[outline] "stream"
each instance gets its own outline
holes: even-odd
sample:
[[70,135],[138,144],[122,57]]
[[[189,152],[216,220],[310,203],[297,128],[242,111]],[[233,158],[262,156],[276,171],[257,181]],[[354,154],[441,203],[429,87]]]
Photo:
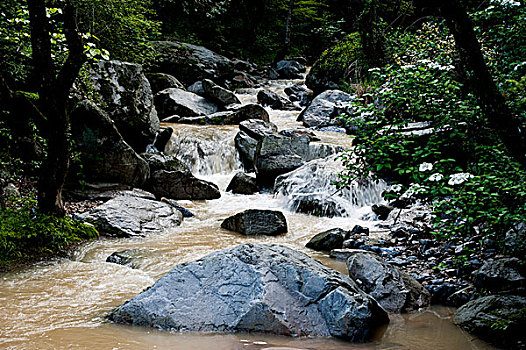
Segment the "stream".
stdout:
[[[238,130],[238,126],[200,126],[176,124],[164,124],[175,129],[168,150],[188,164],[196,176],[216,183],[221,190],[221,199],[207,201],[177,201],[197,216],[185,219],[182,225],[168,232],[156,234],[143,238],[114,239],[104,238],[80,246],[71,258],[37,264],[20,271],[0,274],[0,349],[211,349],[215,350],[252,349],[496,349],[462,331],[451,322],[454,308],[434,307],[421,312],[401,315],[390,315],[391,321],[388,327],[368,344],[354,344],[329,338],[295,338],[253,334],[213,334],[173,333],[146,328],[118,325],[109,322],[104,318],[113,308],[136,295],[170,270],[174,265],[194,260],[217,250],[249,242],[282,244],[306,253],[328,266],[347,274],[345,263],[331,259],[325,254],[306,249],[304,245],[315,234],[337,226],[349,230],[358,224],[371,229],[371,235],[383,235],[382,231],[375,228],[375,221],[365,220],[371,212],[370,205],[379,202],[384,188],[381,184],[354,193],[354,201],[363,205],[349,208],[347,217],[323,218],[290,212],[288,198],[265,193],[250,195],[238,195],[224,192],[234,173],[241,170],[241,164],[237,158],[233,140]],[[287,218],[289,233],[276,237],[249,237],[220,229],[221,220],[249,208],[282,210]],[[114,252],[127,249],[141,249],[143,256],[137,269],[105,262],[107,257]],[[296,120],[299,111],[281,111],[268,109],[271,121],[281,130],[301,126]],[[343,133],[315,132],[322,142],[350,147],[350,138]],[[268,82],[265,88],[283,94],[284,88],[300,81],[277,81]],[[237,93],[243,103],[256,102],[257,89],[246,89]],[[311,181],[317,174],[311,174],[304,181]]]

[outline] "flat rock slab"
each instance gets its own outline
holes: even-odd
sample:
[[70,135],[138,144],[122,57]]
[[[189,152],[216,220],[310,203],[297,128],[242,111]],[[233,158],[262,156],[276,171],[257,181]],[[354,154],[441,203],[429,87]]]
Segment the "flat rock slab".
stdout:
[[150,288],[117,308],[108,317],[115,322],[178,331],[215,332],[257,332],[299,336],[332,336],[359,342],[369,339],[377,327],[389,322],[386,312],[369,296],[362,292],[350,278],[325,266],[304,254],[280,245],[246,244],[213,253],[201,259],[176,266]]
[[95,208],[88,213],[80,215],[80,219],[93,221],[98,230],[110,234],[120,237],[144,236],[150,233],[160,233],[180,225],[183,219],[182,213],[168,204],[153,200],[130,196],[119,196]]
[[275,236],[287,232],[287,223],[285,217],[282,212],[269,210],[250,209],[240,213],[238,213],[226,219],[222,222],[221,227],[225,229],[247,235],[262,235]]

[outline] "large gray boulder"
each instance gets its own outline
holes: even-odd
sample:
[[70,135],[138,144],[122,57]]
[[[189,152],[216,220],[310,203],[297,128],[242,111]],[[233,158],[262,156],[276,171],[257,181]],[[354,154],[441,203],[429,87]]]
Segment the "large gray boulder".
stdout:
[[185,89],[183,84],[180,82],[173,76],[169,74],[161,73],[147,73],[146,76],[150,84],[152,91],[154,95],[159,92],[166,89],[170,88],[174,88]]
[[364,252],[356,249],[347,261],[347,265],[349,272],[349,276],[356,281],[362,290],[371,296],[386,310],[390,312],[403,312],[415,310],[429,306],[431,297],[429,292],[419,283],[413,278],[406,273],[387,263],[374,253]]
[[240,104],[240,101],[233,92],[226,89],[218,85],[209,79],[205,79],[202,81],[202,85],[204,96],[210,100],[218,104],[223,106],[233,104]]
[[169,117],[176,115],[180,117],[198,117],[212,114],[218,111],[218,106],[214,103],[202,97],[191,92],[176,88],[170,88],[162,91],[155,95],[155,104],[159,114],[160,119],[163,120]]
[[526,287],[525,268],[520,259],[514,257],[510,258],[489,259],[476,271],[473,274],[473,282],[476,287],[494,292],[507,291]]
[[250,119],[244,121],[239,124],[240,132],[235,136],[234,140],[236,149],[244,166],[245,170],[250,171],[254,170],[254,164],[255,152],[259,141],[265,136],[275,133],[278,129],[276,125],[272,123],[257,119]]
[[221,198],[220,192],[218,187],[213,183],[203,180],[197,178],[188,171],[177,170],[173,171],[161,170],[153,172],[148,182],[149,190],[158,197],[165,197],[178,200],[208,200]]
[[152,70],[174,75],[187,86],[188,86],[199,80],[210,79],[222,84],[226,78],[230,78],[233,74],[235,69],[234,64],[231,60],[204,47],[180,42],[160,41],[150,43],[158,55],[152,60]]
[[331,145],[311,143],[309,137],[305,136],[288,137],[277,134],[271,134],[263,137],[258,143],[254,157],[254,164],[259,185],[266,187],[273,187],[276,177],[294,170],[308,162],[315,159],[328,157],[329,155],[344,151],[341,147]]
[[250,209],[225,219],[220,226],[225,229],[247,235],[263,235],[274,236],[285,233],[288,231],[286,219],[282,212],[278,211],[268,210]]
[[159,129],[159,121],[153,100],[153,95],[150,84],[143,72],[142,66],[126,62],[100,60],[95,65],[91,72],[94,89],[98,92],[104,105],[104,109],[115,123],[123,138],[138,152],[143,152],[148,144],[152,144]]
[[347,109],[349,102],[353,100],[355,97],[340,90],[328,90],[315,97],[299,116],[297,121],[302,121],[305,127],[325,127],[339,124],[337,118]]
[[293,60],[284,59],[276,63],[276,72],[279,74],[280,78],[287,79],[302,79],[302,73],[306,73],[306,67],[298,61],[291,59]]
[[152,173],[159,170],[172,171],[178,171],[183,172],[190,173],[190,170],[187,165],[175,157],[161,152],[155,153],[146,153],[142,154],[142,158],[146,160]]
[[182,214],[176,209],[167,204],[153,200],[130,196],[119,196],[95,208],[89,212],[78,216],[84,220],[93,222],[99,231],[119,237],[123,237],[144,236],[151,233],[157,233],[166,231],[180,225],[183,219]]
[[515,296],[511,295],[503,296],[498,296],[494,295],[480,298],[469,302],[460,307],[454,314],[454,320],[457,325],[469,332],[474,334],[483,339],[501,346],[507,349],[522,349],[526,348],[526,343],[524,333],[526,329],[526,298],[522,296]]
[[79,103],[71,113],[71,128],[76,150],[79,151],[81,168],[74,161],[70,174],[80,173],[84,181],[91,182],[99,182],[120,183],[136,187],[143,186],[149,175],[149,168],[147,162],[138,155],[125,141],[108,115],[92,102],[87,100]]
[[389,322],[387,314],[373,299],[361,291],[351,279],[338,272],[328,268],[306,255],[286,247],[276,245],[246,244],[213,253],[201,259],[176,266],[150,288],[117,308],[108,317],[115,322],[176,331],[216,332],[256,332],[300,336],[332,336],[356,342],[362,342],[370,338],[378,327]]
[[257,119],[250,119],[244,121],[239,124],[239,129],[244,132],[250,137],[259,140],[265,136],[275,133],[279,130],[276,125],[272,123]]

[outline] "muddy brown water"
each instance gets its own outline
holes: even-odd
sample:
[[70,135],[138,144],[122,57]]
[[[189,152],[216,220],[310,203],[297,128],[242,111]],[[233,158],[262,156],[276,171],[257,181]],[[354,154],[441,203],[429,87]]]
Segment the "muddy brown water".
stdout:
[[[274,198],[271,194],[235,195],[223,192],[234,172],[240,168],[233,145],[233,138],[238,128],[228,126],[210,127],[171,125],[177,131],[172,140],[171,150],[183,158],[199,177],[215,182],[222,191],[222,198],[211,201],[179,201],[182,205],[191,210],[197,217],[185,220],[181,226],[170,231],[143,238],[121,239],[101,239],[81,246],[70,258],[35,265],[24,270],[0,275],[0,349],[209,349],[214,350],[253,349],[415,349],[496,349],[464,332],[451,323],[452,308],[434,307],[422,312],[403,315],[390,315],[391,323],[367,344],[355,344],[328,338],[294,338],[253,334],[209,334],[175,333],[144,328],[111,324],[105,317],[115,307],[136,295],[170,270],[174,265],[199,258],[217,250],[249,242],[274,243],[286,245],[306,253],[330,267],[346,273],[345,264],[303,247],[315,233],[336,227],[350,229],[357,224],[371,228],[373,234],[381,235],[373,221],[364,220],[370,212],[370,206],[355,208],[347,218],[322,218],[289,212],[283,198]],[[288,221],[289,233],[278,237],[246,237],[221,229],[220,224],[222,219],[249,208],[283,210]],[[127,249],[140,249],[142,254],[139,266],[133,268],[104,262],[111,253]],[[296,119],[298,112],[269,111],[273,122],[281,129],[297,127]],[[350,147],[350,140],[346,135],[334,133],[318,133],[324,142]],[[276,81],[267,87],[280,93],[291,81]],[[239,96],[243,102],[254,102],[256,91],[247,91]]]

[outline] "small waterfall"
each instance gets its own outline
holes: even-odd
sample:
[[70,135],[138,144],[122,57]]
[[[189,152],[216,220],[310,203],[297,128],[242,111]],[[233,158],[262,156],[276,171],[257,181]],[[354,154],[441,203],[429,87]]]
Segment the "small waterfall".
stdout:
[[198,127],[190,125],[178,125],[176,130],[172,136],[166,150],[167,153],[175,156],[189,166],[192,172],[196,175],[200,175],[229,174],[237,170],[242,168],[241,162],[238,158],[234,144],[234,137],[237,131],[236,127],[220,127],[214,126]]
[[336,216],[351,217],[358,208],[383,202],[381,194],[386,188],[386,184],[382,181],[366,180],[359,183],[354,183],[349,187],[338,189],[335,183],[338,179],[338,175],[344,168],[342,162],[332,156],[322,159],[314,160],[295,170],[277,178],[275,188],[276,195],[286,202],[289,209],[296,212],[302,212],[322,216],[332,217]]

